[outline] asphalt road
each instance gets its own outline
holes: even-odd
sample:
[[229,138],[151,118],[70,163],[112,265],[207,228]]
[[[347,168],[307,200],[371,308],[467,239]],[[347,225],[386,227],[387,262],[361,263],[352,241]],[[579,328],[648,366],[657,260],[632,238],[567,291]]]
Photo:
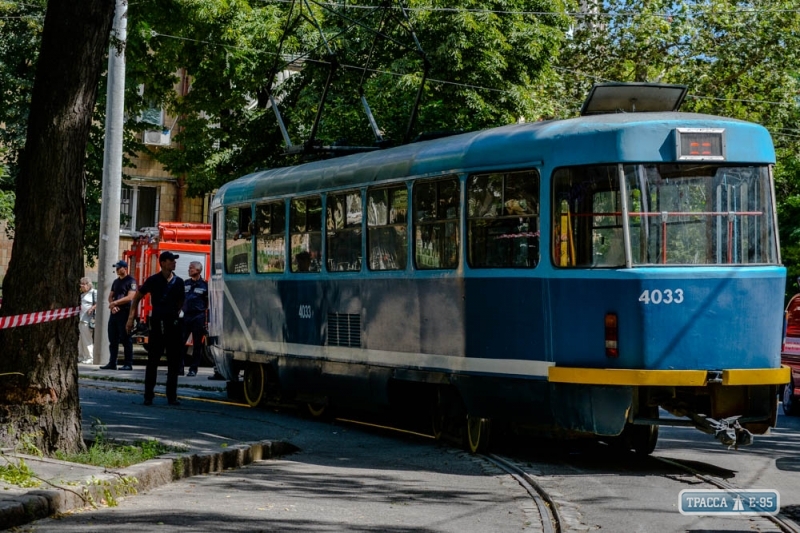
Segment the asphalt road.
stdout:
[[730,451],[708,435],[690,428],[661,427],[659,443],[651,458],[639,458],[631,454],[615,454],[605,445],[571,445],[528,453],[516,451],[517,458],[559,505],[568,531],[600,531],[659,533],[698,531],[779,531],[776,525],[764,517],[702,517],[681,515],[678,508],[678,496],[683,489],[717,489],[682,470],[654,459],[659,457],[679,462],[740,489],[774,489],[780,492],[782,513],[797,521],[800,508],[800,418],[780,415],[778,427],[771,434],[757,437],[752,446]]
[[[205,401],[226,399],[221,391],[181,389],[184,405],[171,409],[161,397],[152,408],[141,405],[141,385],[82,381],[82,404],[86,428],[95,416],[105,424],[110,436],[125,440],[152,436],[194,449],[212,449],[237,443],[269,439],[289,441],[301,450],[294,454],[221,474],[190,478],[122,501],[118,507],[87,511],[34,523],[24,531],[91,532],[129,530],[148,531],[407,531],[432,532],[541,531],[540,517],[527,493],[511,478],[483,460],[423,437],[360,427],[348,423],[315,421],[287,410],[278,412]],[[713,488],[675,468],[650,458],[611,454],[605,446],[518,442],[498,452],[522,465],[558,503],[564,522],[563,531],[595,531],[659,533],[691,531],[778,531],[774,524],[762,517],[689,517],[677,512],[678,493],[685,488]],[[731,451],[697,430],[663,427],[654,456],[680,461],[743,489],[770,488],[781,492],[781,508],[791,516],[800,506],[800,458],[800,418],[781,417],[771,435],[757,437],[753,446]]]
[[297,415],[196,400],[185,400],[180,408],[167,407],[163,398],[157,398],[154,407],[142,406],[139,385],[135,393],[120,391],[119,385],[82,383],[81,398],[84,420],[101,419],[111,438],[122,438],[172,435],[168,440],[196,449],[269,439],[290,441],[301,450],[295,454],[215,475],[193,477],[121,501],[118,507],[79,512],[59,518],[38,521],[25,527],[24,531],[47,532],[194,531],[239,532],[270,531],[363,531],[446,532],[461,533],[539,531],[539,516],[527,492],[509,476],[477,458],[422,437],[404,436],[377,430],[365,431],[355,426],[309,420]]

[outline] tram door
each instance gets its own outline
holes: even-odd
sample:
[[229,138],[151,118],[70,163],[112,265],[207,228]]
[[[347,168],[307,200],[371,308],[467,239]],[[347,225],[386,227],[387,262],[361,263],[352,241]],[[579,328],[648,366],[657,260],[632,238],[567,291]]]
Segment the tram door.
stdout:
[[545,360],[546,325],[543,282],[537,266],[540,262],[539,173],[535,170],[478,174],[467,176],[467,228],[466,243],[469,274],[465,279],[467,356],[495,360],[497,365],[512,364],[511,361]]
[[219,343],[222,339],[223,325],[223,283],[224,237],[222,221],[222,210],[218,210],[212,213],[212,220],[211,273],[209,280],[209,317],[208,321],[209,337],[216,338]]

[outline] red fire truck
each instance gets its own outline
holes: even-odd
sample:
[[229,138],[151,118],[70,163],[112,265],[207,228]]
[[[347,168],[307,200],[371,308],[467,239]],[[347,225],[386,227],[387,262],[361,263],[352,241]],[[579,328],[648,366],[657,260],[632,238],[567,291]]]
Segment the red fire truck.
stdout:
[[790,367],[792,373],[790,383],[784,386],[782,392],[783,410],[786,415],[800,415],[800,294],[796,294],[790,301],[786,308],[784,328],[784,340],[781,359],[782,364]]
[[[176,274],[186,280],[188,273],[188,267],[191,262],[198,261],[203,265],[203,277],[207,282],[210,271],[210,252],[211,224],[168,222],[162,222],[155,228],[146,229],[136,236],[129,250],[123,252],[123,258],[129,263],[129,272],[136,280],[138,285],[142,284],[146,278],[160,271],[158,258],[161,252],[170,251],[180,256],[176,263]],[[135,343],[146,345],[149,331],[148,322],[152,307],[148,294],[139,305],[133,339]]]

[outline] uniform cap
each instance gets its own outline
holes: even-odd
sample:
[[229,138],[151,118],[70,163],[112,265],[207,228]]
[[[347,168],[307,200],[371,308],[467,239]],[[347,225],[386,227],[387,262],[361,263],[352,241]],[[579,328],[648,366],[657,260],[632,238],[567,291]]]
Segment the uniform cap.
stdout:
[[128,268],[128,264],[126,261],[122,260],[121,260],[116,263],[112,266],[116,269],[123,267],[121,268]]
[[165,251],[160,254],[159,258],[159,262],[162,262],[166,260],[175,260],[179,258],[179,255],[173,253],[169,251]]

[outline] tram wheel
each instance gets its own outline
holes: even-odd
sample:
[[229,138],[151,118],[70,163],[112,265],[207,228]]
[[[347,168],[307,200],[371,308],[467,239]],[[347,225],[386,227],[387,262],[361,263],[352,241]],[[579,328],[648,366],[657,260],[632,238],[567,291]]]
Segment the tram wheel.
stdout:
[[484,452],[488,450],[489,444],[489,428],[490,424],[488,419],[467,415],[466,428],[467,443],[469,451],[472,453]]
[[647,456],[651,454],[654,450],[656,446],[658,438],[658,425],[629,425],[631,447],[637,455]]
[[250,363],[245,367],[243,385],[245,400],[248,405],[252,407],[258,406],[264,400],[265,382],[265,374],[263,365],[258,363]]
[[316,403],[308,402],[307,407],[308,411],[312,417],[317,418],[322,418],[326,414],[327,408],[327,404],[321,403]]
[[793,378],[789,383],[784,386],[782,401],[784,414],[788,416],[795,416],[800,415],[800,410],[798,407],[797,402],[793,394],[795,385],[794,385]]

